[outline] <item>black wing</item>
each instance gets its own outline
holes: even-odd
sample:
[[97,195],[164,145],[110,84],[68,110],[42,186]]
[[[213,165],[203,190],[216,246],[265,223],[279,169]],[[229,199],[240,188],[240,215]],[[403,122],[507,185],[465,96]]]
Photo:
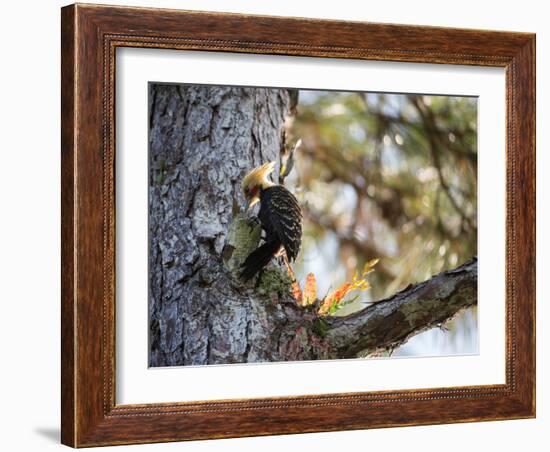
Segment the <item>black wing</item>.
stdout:
[[302,214],[297,200],[294,195],[283,186],[276,185],[265,190],[262,199],[262,203],[265,207],[265,213],[268,218],[262,219],[262,223],[266,220],[271,224],[273,231],[277,236],[285,249],[288,259],[292,262],[297,256],[301,246],[302,226]]

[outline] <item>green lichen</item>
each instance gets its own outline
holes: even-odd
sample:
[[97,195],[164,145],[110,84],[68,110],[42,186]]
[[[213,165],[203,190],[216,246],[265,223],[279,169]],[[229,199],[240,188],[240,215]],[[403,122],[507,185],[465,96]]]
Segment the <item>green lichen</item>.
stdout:
[[249,254],[257,248],[260,241],[261,231],[261,226],[252,222],[243,214],[237,214],[229,226],[225,247],[223,253],[223,257],[225,264],[230,271],[235,272],[239,270],[242,264]]
[[263,295],[268,294],[276,293],[281,296],[290,292],[292,281],[288,274],[282,270],[277,268],[270,268],[263,271],[258,284],[257,292]]
[[163,185],[165,179],[166,173],[166,165],[164,160],[160,160],[156,162],[155,162],[153,166],[153,174],[154,184],[157,185]]
[[300,345],[300,349],[302,349],[302,350],[310,345],[308,335],[306,329],[302,327],[301,327],[296,330],[295,335],[295,341]]
[[321,318],[318,318],[314,321],[312,329],[314,333],[318,336],[322,338],[325,338],[327,333],[329,329],[329,326],[327,322]]
[[[228,229],[226,241],[223,252],[223,260],[226,266],[233,274],[238,275],[245,260],[259,245],[261,237],[261,226],[242,213],[235,215],[235,216]],[[282,269],[273,267],[264,269],[256,286],[256,291],[261,295],[277,294],[281,296],[290,292],[292,282],[291,277]]]

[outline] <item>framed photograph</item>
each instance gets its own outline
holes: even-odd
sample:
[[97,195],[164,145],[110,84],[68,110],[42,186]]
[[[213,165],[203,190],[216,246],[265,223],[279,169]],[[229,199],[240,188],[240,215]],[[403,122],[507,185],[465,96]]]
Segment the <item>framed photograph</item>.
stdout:
[[535,38],[534,34],[75,4],[62,8],[62,443],[79,447],[535,417]]

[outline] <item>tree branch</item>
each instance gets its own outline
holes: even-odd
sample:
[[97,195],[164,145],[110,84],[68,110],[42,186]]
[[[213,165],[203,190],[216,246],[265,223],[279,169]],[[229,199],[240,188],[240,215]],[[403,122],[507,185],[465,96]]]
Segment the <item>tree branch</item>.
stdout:
[[428,130],[432,133],[428,134],[429,151],[430,151],[434,165],[437,171],[440,184],[451,204],[455,210],[461,217],[463,222],[464,222],[472,229],[476,229],[472,219],[466,213],[463,208],[458,202],[452,192],[451,187],[444,177],[443,170],[436,140],[439,136],[438,131],[433,113],[430,109],[429,110],[417,95],[413,99],[413,103],[418,113],[423,119],[428,126]]
[[346,358],[361,356],[382,350],[391,350],[404,343],[411,337],[423,331],[442,324],[464,309],[477,304],[477,257],[454,269],[441,273],[424,282],[410,286],[389,298],[375,303],[354,314],[344,317],[334,317],[327,319],[328,326],[326,337],[331,347],[336,350],[339,357]]

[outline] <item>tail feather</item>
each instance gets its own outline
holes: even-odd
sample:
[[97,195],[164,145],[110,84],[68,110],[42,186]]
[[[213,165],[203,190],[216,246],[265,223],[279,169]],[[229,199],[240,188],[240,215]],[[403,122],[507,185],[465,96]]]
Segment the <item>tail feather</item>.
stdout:
[[275,240],[273,241],[267,242],[260,246],[247,257],[242,266],[241,277],[248,281],[265,267],[279,250],[281,245],[280,241]]

